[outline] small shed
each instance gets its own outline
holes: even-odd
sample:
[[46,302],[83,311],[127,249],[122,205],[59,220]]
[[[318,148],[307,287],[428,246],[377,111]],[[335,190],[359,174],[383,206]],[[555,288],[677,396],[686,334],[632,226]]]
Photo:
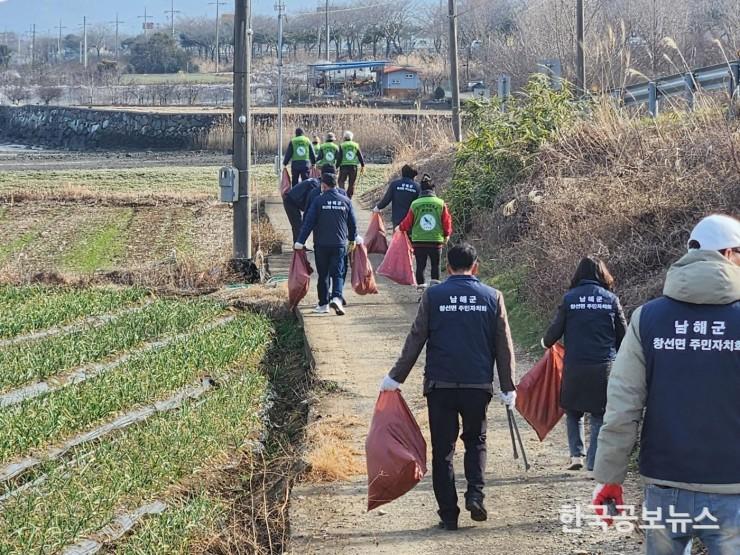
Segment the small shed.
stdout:
[[379,71],[379,79],[383,96],[395,98],[413,98],[417,96],[421,88],[421,81],[419,77],[419,70],[411,67],[393,66],[388,66]]

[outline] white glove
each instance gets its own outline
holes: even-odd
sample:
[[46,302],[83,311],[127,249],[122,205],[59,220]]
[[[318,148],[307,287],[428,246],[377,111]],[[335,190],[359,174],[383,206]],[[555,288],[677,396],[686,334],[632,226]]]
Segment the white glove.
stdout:
[[499,392],[499,396],[505,405],[510,408],[514,408],[516,399],[516,391],[511,391],[507,392]]
[[380,385],[380,391],[394,391],[399,389],[401,384],[393,379],[386,375],[383,379]]
[[544,342],[544,338],[542,338],[540,343],[542,348],[545,349],[547,349],[547,347]]
[[362,245],[363,243],[363,239],[360,235],[356,235],[355,241],[354,241],[356,245]]
[[375,213],[379,213],[382,211],[377,207],[379,206],[376,206],[371,210]]
[[295,242],[293,248],[295,250],[303,250],[304,248],[304,244],[297,242]]

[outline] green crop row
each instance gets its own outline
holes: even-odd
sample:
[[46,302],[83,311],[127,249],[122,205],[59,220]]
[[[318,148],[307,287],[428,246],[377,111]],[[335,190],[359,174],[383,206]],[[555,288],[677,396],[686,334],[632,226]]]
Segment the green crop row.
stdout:
[[[0,514],[0,553],[52,553],[105,526],[120,510],[131,511],[217,458],[244,444],[245,438],[254,437],[261,429],[261,409],[266,390],[266,379],[257,369],[259,361],[255,358],[244,367],[242,362],[232,364],[232,372],[240,372],[211,393],[203,401],[187,403],[180,411],[161,414],[100,442],[80,447],[75,453],[77,464],[70,467],[59,462],[45,464],[46,480],[6,501]],[[243,351],[254,354],[265,350],[270,339],[270,324],[261,317],[247,317],[238,320],[232,330],[250,330],[240,333],[239,343]],[[226,348],[222,339],[211,347],[220,351]]]
[[222,305],[209,301],[198,301],[159,300],[137,311],[126,313],[101,326],[90,325],[65,335],[55,336],[24,344],[15,344],[0,349],[0,391],[32,381],[45,379],[65,369],[101,360],[112,354],[135,347],[146,341],[163,335],[183,332],[211,319],[222,311]]
[[42,397],[33,398],[0,413],[0,461],[5,461],[28,450],[59,440],[73,433],[89,429],[102,420],[126,409],[162,398],[167,393],[185,386],[204,374],[217,375],[218,370],[254,356],[262,356],[262,348],[267,343],[271,330],[269,322],[259,316],[247,314],[213,330],[197,333],[158,350],[141,353],[97,378],[60,389]]
[[4,298],[0,296],[0,303],[6,301],[0,312],[0,338],[14,337],[18,335],[68,323],[82,317],[104,314],[143,300],[149,293],[143,288],[127,288],[123,289],[100,287],[85,289],[32,287],[30,291],[14,291],[11,287],[3,290]]
[[217,533],[226,523],[230,510],[225,501],[201,492],[186,500],[182,500],[173,506],[169,506],[165,512],[146,518],[127,536],[115,546],[115,553],[122,555],[185,555],[193,552],[197,542]]

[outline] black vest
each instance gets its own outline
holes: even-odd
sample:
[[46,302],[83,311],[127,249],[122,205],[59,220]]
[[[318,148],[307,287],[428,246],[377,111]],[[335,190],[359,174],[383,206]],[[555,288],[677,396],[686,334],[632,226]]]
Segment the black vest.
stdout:
[[583,280],[574,288],[568,291],[564,297],[566,312],[566,324],[564,336],[566,365],[587,365],[608,363],[616,357],[616,344],[615,321],[617,317],[617,299],[615,295],[595,281]]
[[471,276],[450,276],[444,283],[432,287],[428,290],[429,310],[429,332],[425,373],[426,380],[464,384],[490,384],[493,380],[493,370],[495,359],[495,344],[494,340],[498,315],[497,291]]
[[641,438],[640,471],[645,477],[676,482],[710,484],[740,484],[740,301],[727,305],[696,305],[662,297],[644,305],[640,318],[640,335],[647,368],[647,392],[646,409]]

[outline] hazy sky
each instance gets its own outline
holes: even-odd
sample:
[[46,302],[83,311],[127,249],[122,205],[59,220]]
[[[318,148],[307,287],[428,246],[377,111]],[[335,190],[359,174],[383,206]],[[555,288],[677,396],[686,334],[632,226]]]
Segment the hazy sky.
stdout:
[[[155,25],[168,25],[170,15],[163,13],[171,8],[171,0],[0,0],[0,33],[6,31],[27,32],[32,24],[36,23],[37,33],[44,34],[58,25],[61,17],[63,27],[68,27],[62,32],[67,33],[76,32],[81,23],[84,15],[91,24],[114,21],[117,11],[121,20],[127,22],[121,26],[128,34],[140,29],[142,20],[136,17],[143,15],[145,6],[149,15],[153,15]],[[215,0],[175,0],[175,10],[181,10],[184,16],[215,16],[215,5],[208,5]],[[285,0],[287,13],[304,11],[314,5],[315,0]],[[274,14],[274,0],[253,0],[253,13]],[[220,0],[226,3],[221,9],[228,12],[233,12],[234,0]]]

